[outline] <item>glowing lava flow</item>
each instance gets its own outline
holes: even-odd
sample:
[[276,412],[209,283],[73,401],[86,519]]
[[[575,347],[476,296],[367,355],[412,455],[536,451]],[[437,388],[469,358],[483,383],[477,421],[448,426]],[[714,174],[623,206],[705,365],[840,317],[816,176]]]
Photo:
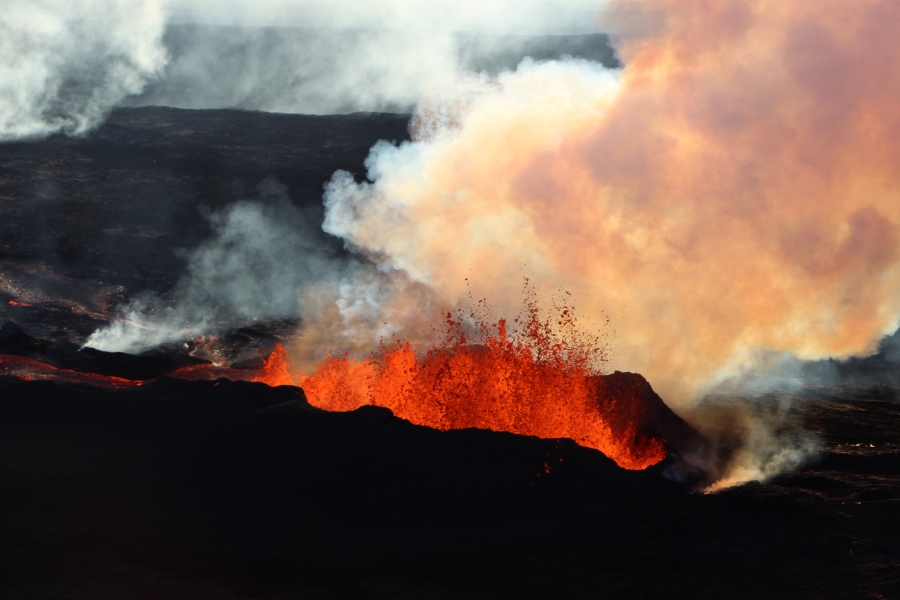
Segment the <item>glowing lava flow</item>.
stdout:
[[[26,381],[35,381],[39,380],[91,386],[107,389],[130,389],[143,386],[157,379],[146,380],[130,379],[56,367],[40,360],[21,356],[0,354],[0,375],[10,375]],[[167,376],[187,380],[213,380],[223,378],[234,380],[257,380],[256,372],[204,364],[181,367]]]
[[274,349],[269,358],[264,360],[264,364],[258,375],[251,381],[264,383],[273,387],[283,385],[294,385],[294,378],[292,375],[288,359],[287,352],[281,344],[276,344]]
[[[508,335],[505,320],[492,325],[477,324],[467,338],[464,322],[447,315],[448,336],[443,343],[417,354],[408,342],[398,342],[384,349],[375,357],[366,361],[328,355],[313,375],[298,377],[310,404],[329,411],[349,411],[368,404],[390,408],[398,417],[440,430],[479,428],[547,438],[569,438],[581,445],[599,450],[625,469],[644,469],[663,460],[667,454],[666,443],[658,429],[648,425],[656,396],[640,376],[628,374],[605,376],[596,372],[595,362],[602,359],[603,348],[592,337],[561,337],[550,323],[539,320],[535,306],[529,306],[529,313],[514,336]],[[148,382],[62,369],[30,358],[0,354],[0,372],[27,380],[40,379],[118,389],[141,387]],[[278,344],[259,372],[203,364],[184,367],[169,375],[180,379],[247,379],[273,386],[295,384],[286,348]],[[565,329],[574,325],[574,318],[565,307],[555,324]]]
[[76,371],[58,368],[38,360],[14,355],[0,355],[0,374],[13,376],[26,381],[44,380],[62,383],[71,383],[111,389],[128,389],[142,386],[146,382],[137,380],[131,380],[117,377]]
[[[662,461],[667,454],[665,441],[658,431],[643,431],[638,418],[643,409],[638,398],[618,398],[603,376],[594,373],[591,362],[600,349],[562,341],[553,334],[548,324],[539,322],[533,310],[522,334],[509,338],[504,320],[489,328],[482,323],[483,342],[469,345],[460,322],[447,317],[452,334],[445,343],[419,356],[408,343],[398,342],[373,359],[359,361],[346,357],[327,356],[312,376],[299,378],[310,405],[333,411],[348,411],[369,404],[390,408],[396,415],[412,422],[442,430],[478,428],[549,438],[570,438],[583,446],[598,449],[625,469],[643,469]],[[259,381],[271,384],[287,383],[291,373],[284,349],[279,347],[265,363]]]

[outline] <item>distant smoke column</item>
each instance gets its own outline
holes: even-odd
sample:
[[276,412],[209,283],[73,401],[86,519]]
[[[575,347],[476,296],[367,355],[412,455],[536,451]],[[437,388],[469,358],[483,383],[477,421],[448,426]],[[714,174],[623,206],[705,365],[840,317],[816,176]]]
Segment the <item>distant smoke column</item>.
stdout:
[[0,11],[0,141],[41,136],[60,131],[69,134],[81,134],[100,124],[111,108],[128,95],[139,93],[148,80],[156,76],[165,65],[166,57],[161,41],[164,19],[161,3],[156,0],[87,0],[79,3],[62,0],[19,0],[4,3]]
[[642,372],[667,400],[687,401],[713,382],[752,365],[761,351],[787,352],[806,359],[874,352],[878,339],[898,326],[900,315],[900,69],[900,5],[892,0],[804,2],[655,0],[646,2],[613,2],[601,19],[616,34],[625,67],[618,75],[584,60],[527,64],[474,90],[470,80],[455,94],[430,99],[418,110],[415,141],[398,147],[382,143],[373,148],[367,163],[371,182],[355,183],[347,173],[336,173],[327,190],[325,228],[388,269],[398,269],[435,290],[446,303],[464,300],[469,293],[487,297],[498,313],[515,314],[523,274],[550,290],[569,289],[587,314],[608,313],[617,331],[614,367]]

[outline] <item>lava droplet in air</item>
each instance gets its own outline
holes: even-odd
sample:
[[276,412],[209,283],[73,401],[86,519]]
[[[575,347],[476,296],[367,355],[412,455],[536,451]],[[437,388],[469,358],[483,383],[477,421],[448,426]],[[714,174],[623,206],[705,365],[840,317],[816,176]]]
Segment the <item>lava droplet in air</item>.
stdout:
[[[441,430],[479,428],[547,438],[569,438],[581,445],[599,450],[625,469],[644,469],[663,460],[667,453],[665,440],[658,431],[645,431],[637,417],[644,409],[636,398],[614,398],[610,387],[596,370],[595,360],[603,348],[586,343],[587,337],[561,338],[549,322],[539,320],[537,308],[531,304],[521,332],[509,337],[505,320],[489,326],[482,322],[475,329],[476,344],[466,337],[463,322],[447,315],[448,336],[444,343],[418,354],[407,342],[396,342],[371,359],[357,361],[348,356],[327,356],[312,376],[299,378],[309,404],[329,411],[349,411],[369,404],[390,408],[396,415],[412,422]],[[291,375],[286,352],[279,345],[266,362],[257,380],[273,385],[288,383]],[[574,326],[574,319],[566,308],[556,324]]]
[[[447,337],[424,352],[416,352],[409,343],[399,341],[384,348],[370,359],[358,360],[345,356],[326,356],[313,375],[294,377],[286,349],[278,343],[258,373],[208,364],[193,365],[173,371],[169,376],[184,379],[249,379],[272,386],[300,383],[310,404],[329,411],[351,411],[368,404],[390,408],[394,414],[411,422],[441,430],[477,428],[548,438],[569,438],[583,446],[599,450],[625,469],[643,469],[663,460],[667,454],[666,441],[658,429],[650,425],[655,404],[661,402],[640,375],[626,374],[602,375],[597,368],[604,349],[597,338],[579,334],[571,310],[563,306],[553,323],[539,319],[537,306],[532,301],[518,331],[508,336],[506,322],[468,324],[447,314]],[[131,389],[155,380],[143,381],[64,369],[27,357],[0,355],[0,373],[26,380],[46,380],[115,389]]]

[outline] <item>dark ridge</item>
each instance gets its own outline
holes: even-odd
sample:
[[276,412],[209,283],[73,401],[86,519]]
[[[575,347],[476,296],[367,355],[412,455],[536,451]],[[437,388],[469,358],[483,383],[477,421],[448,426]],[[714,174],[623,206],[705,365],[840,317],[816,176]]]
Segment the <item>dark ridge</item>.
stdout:
[[862,383],[894,387],[900,387],[900,329],[880,340],[877,353],[867,357],[851,357],[843,360],[828,359],[806,363],[802,365],[801,376],[804,381],[829,384],[835,382],[850,384],[858,384]]
[[[142,389],[111,392],[0,377],[0,598],[319,598],[323,599],[468,598],[822,598],[897,597],[900,558],[897,460],[885,448],[870,455],[833,447],[823,463],[766,485],[750,484],[714,495],[691,494],[660,476],[662,466],[643,472],[625,472],[601,454],[565,440],[545,440],[479,430],[440,432],[409,424],[383,409],[369,407],[350,413],[328,413],[308,407],[299,389],[230,381],[190,382],[165,378]],[[809,418],[847,445],[869,440],[845,428],[846,408],[819,402]],[[882,421],[885,432],[900,426],[890,401],[875,395],[858,406]]]
[[[659,432],[665,438],[669,452],[676,455],[695,454],[708,452],[707,442],[697,430],[674,412],[652,388],[648,381],[641,374],[616,371],[611,374],[594,377],[596,384],[602,391],[597,396],[603,400],[600,410],[617,430],[625,430],[626,424],[637,416],[640,430],[648,433]],[[635,414],[634,407],[641,407],[641,413]],[[675,466],[687,469],[686,465]]]

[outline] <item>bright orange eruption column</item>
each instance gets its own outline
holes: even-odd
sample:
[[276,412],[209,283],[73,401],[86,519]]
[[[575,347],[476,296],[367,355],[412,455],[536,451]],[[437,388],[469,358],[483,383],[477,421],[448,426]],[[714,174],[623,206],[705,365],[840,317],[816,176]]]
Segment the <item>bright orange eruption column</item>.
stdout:
[[[532,307],[523,333],[512,340],[508,338],[504,320],[489,329],[482,323],[483,343],[468,344],[460,322],[446,316],[451,335],[446,343],[418,356],[408,343],[398,343],[386,349],[375,359],[358,361],[351,358],[328,356],[318,367],[314,375],[300,378],[309,404],[329,411],[350,411],[367,404],[390,408],[396,415],[417,424],[439,429],[479,428],[547,438],[571,438],[580,445],[598,449],[625,469],[644,469],[663,460],[667,454],[664,438],[657,432],[642,432],[633,416],[641,412],[639,405],[618,406],[638,399],[617,398],[607,390],[604,377],[592,373],[591,358],[600,349],[558,340],[547,323],[541,323]],[[286,351],[280,345],[265,363],[261,376],[255,380],[274,385],[292,382]]]

